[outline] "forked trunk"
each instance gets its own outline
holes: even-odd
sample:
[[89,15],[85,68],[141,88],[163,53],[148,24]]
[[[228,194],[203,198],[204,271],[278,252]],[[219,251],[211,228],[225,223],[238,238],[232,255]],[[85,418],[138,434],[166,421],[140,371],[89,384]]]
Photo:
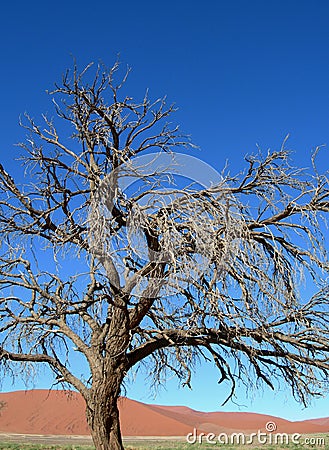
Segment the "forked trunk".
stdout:
[[88,402],[86,411],[87,419],[96,450],[122,450],[124,449],[122,441],[119,418],[119,412],[117,404],[118,400],[118,394],[108,389],[104,389],[104,387],[101,387],[92,393]]

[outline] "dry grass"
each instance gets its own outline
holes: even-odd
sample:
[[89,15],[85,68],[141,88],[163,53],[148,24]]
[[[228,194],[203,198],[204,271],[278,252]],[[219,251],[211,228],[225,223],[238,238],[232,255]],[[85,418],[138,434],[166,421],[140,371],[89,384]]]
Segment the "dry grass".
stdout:
[[[130,438],[124,440],[125,444],[125,450],[203,450],[211,448],[226,450],[240,450],[244,449],[253,450],[305,450],[309,449],[322,450],[329,450],[329,434],[305,435],[300,438],[300,444],[296,445],[291,443],[286,445],[262,445],[258,444],[250,445],[224,445],[219,443],[213,444],[202,443],[202,444],[197,443],[192,445],[180,440],[173,440],[160,438],[150,439],[136,439]],[[8,442],[0,442],[0,450],[94,450],[93,445],[76,442],[72,443],[68,438],[67,443],[63,443],[63,439],[56,442],[56,436],[49,443],[45,440],[41,442],[29,442],[29,436],[21,436],[21,442],[17,435],[14,441],[9,438]]]

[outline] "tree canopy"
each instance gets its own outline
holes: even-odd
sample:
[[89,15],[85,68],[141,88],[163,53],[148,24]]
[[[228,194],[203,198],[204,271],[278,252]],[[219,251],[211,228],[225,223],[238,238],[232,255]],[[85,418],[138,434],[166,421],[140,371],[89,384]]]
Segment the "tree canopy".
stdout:
[[[87,418],[97,448],[122,449],[117,402],[123,382],[131,369],[143,361],[148,362],[156,383],[171,370],[185,385],[190,386],[192,370],[197,360],[212,360],[218,368],[220,383],[230,383],[232,396],[239,381],[249,386],[261,381],[275,389],[277,379],[288,384],[296,398],[305,404],[310,396],[322,393],[327,386],[329,366],[329,349],[326,220],[329,209],[328,172],[320,173],[316,166],[317,149],[311,156],[309,171],[291,166],[291,154],[284,148],[245,157],[245,169],[234,177],[226,169],[205,186],[194,179],[187,183],[176,176],[188,177],[190,140],[168,121],[176,109],[163,98],[152,102],[147,93],[140,102],[123,94],[126,76],[117,83],[119,65],[110,68],[90,65],[80,72],[76,66],[64,75],[61,83],[50,93],[56,110],[56,120],[43,115],[43,125],[27,115],[22,123],[29,135],[21,146],[25,177],[21,183],[0,164],[0,222],[1,244],[0,267],[0,362],[2,371],[12,370],[19,362],[25,371],[35,363],[47,363],[58,381],[68,383],[82,394],[86,402]],[[76,351],[83,356],[90,369],[89,378],[85,380],[74,371],[72,363]]]

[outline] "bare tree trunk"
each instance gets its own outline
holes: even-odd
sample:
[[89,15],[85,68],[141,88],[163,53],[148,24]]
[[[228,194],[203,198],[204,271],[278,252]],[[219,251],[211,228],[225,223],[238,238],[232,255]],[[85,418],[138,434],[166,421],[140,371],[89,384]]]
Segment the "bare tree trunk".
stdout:
[[111,377],[103,383],[100,383],[93,387],[90,393],[90,397],[87,401],[87,408],[86,413],[88,422],[93,440],[96,450],[122,450],[124,449],[122,441],[119,418],[119,412],[117,403],[119,395],[118,382]]

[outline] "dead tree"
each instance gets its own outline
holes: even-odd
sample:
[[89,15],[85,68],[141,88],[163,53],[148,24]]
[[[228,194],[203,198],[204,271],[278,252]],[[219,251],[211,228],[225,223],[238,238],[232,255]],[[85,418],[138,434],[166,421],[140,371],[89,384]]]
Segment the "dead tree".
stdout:
[[[120,94],[125,86],[115,83],[118,67],[116,63],[111,70],[89,66],[80,73],[76,67],[67,73],[51,94],[56,108],[56,121],[44,116],[42,127],[28,116],[23,124],[28,132],[27,141],[21,145],[25,176],[12,176],[0,165],[0,221],[1,243],[0,268],[0,358],[2,371],[44,363],[51,368],[57,381],[63,381],[80,392],[85,400],[87,419],[97,449],[123,449],[117,403],[123,382],[131,369],[144,360],[151,365],[155,383],[171,371],[189,387],[194,363],[200,359],[212,359],[218,368],[221,382],[230,383],[232,396],[238,381],[250,386],[260,380],[274,389],[281,380],[288,384],[296,398],[305,403],[309,397],[325,391],[329,370],[328,287],[326,283],[328,268],[324,227],[329,207],[328,177],[316,170],[314,153],[310,172],[291,167],[286,149],[246,158],[246,170],[236,177],[223,173],[216,183],[203,188],[194,184],[182,186],[167,174],[173,168],[161,167],[155,158],[149,168],[138,159],[142,154],[158,153],[171,156],[189,146],[189,140],[167,121],[175,109],[162,99],[151,103],[147,94],[140,103]],[[77,351],[83,356],[90,369],[89,380],[82,379],[71,364]]]

